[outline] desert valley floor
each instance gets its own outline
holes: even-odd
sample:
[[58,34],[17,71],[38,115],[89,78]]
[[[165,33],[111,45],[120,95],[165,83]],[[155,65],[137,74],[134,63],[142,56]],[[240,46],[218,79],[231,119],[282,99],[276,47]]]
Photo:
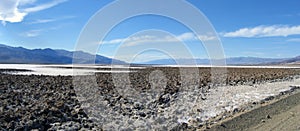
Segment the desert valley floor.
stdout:
[[[140,130],[148,129],[171,130],[259,130],[269,129],[278,130],[284,129],[288,125],[288,130],[300,130],[299,124],[300,67],[270,66],[258,66],[198,67],[181,66],[183,67],[165,66],[146,67],[140,66],[131,67],[119,66],[113,66],[53,65],[28,65],[0,64],[0,130],[29,130],[33,129],[46,130]],[[283,119],[290,122],[281,125]]]

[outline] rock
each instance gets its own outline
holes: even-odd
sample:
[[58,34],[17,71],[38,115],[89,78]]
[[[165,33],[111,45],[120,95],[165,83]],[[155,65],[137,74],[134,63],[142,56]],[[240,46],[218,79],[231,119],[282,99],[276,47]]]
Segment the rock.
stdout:
[[162,95],[159,99],[159,104],[167,104],[170,100],[170,94],[166,94]]
[[234,108],[233,113],[238,113],[239,111],[239,109],[238,108]]
[[204,110],[202,109],[197,109],[197,112],[204,112]]
[[146,117],[146,114],[144,112],[140,112],[139,115],[142,117]]
[[223,128],[227,128],[228,127],[224,124],[219,125],[223,127]]

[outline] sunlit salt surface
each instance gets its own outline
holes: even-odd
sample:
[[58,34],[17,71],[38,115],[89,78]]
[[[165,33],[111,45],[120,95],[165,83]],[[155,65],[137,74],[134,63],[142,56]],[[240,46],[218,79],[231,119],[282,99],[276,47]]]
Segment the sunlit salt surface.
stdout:
[[76,65],[68,64],[62,65],[56,64],[58,65],[28,64],[0,64],[0,69],[19,69],[32,70],[30,71],[25,71],[27,72],[22,71],[14,72],[6,72],[10,74],[29,75],[51,75],[55,76],[60,75],[64,76],[73,75],[86,75],[93,74],[98,72],[107,73],[126,73],[141,69],[143,69],[147,67],[216,67],[237,68],[300,68],[299,66],[246,66],[222,66],[200,65],[148,65],[143,67],[141,66],[119,65]]
[[9,74],[24,75],[50,75],[55,76],[62,75],[60,76],[79,75],[88,75],[100,72],[103,73],[126,73],[131,72],[135,70],[145,68],[143,67],[131,67],[124,65],[75,65],[48,65],[22,64],[0,64],[0,69],[14,69],[31,70],[29,71],[5,72]]
[[229,86],[224,86],[211,89],[208,94],[206,98],[207,99],[202,101],[198,103],[197,103],[195,107],[201,110],[203,112],[199,114],[201,115],[193,116],[187,116],[182,119],[179,119],[178,122],[183,123],[188,123],[193,119],[201,119],[203,122],[209,119],[225,113],[232,112],[236,109],[239,110],[246,105],[250,103],[257,102],[258,102],[267,98],[271,96],[275,96],[280,94],[282,92],[290,90],[292,87],[290,86],[300,86],[300,79],[299,77],[295,78],[295,79],[287,81],[276,82],[260,84],[251,85]]

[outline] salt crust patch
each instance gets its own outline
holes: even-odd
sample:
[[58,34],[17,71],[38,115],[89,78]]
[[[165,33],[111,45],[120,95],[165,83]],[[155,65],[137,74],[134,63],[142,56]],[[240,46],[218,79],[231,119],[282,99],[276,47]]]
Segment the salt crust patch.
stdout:
[[[101,70],[101,68],[112,68],[125,69],[129,68],[125,66],[119,65],[115,65],[111,66],[107,65],[98,65],[100,66],[94,65],[44,65],[24,64],[0,64],[0,69],[18,69],[33,70],[30,72],[9,72],[9,74],[24,75],[48,75],[55,76],[62,75],[60,76],[80,75],[91,75],[98,72],[105,73],[127,73],[131,71],[129,70]],[[83,69],[68,69],[64,67],[79,67]],[[141,69],[144,67],[129,67],[131,69]]]
[[208,95],[206,100],[204,100],[197,104],[197,107],[202,110],[202,114],[201,112],[199,116],[186,116],[187,119],[183,120],[183,119],[177,121],[181,123],[185,121],[185,123],[191,119],[197,118],[203,120],[201,121],[205,121],[220,114],[222,114],[226,112],[231,112],[235,109],[238,109],[247,104],[260,101],[271,96],[279,95],[281,93],[279,92],[287,91],[291,89],[291,86],[300,86],[300,78],[292,80],[288,81],[287,81],[267,83],[262,84],[258,84],[250,86],[251,85],[229,86],[224,86],[211,89]]

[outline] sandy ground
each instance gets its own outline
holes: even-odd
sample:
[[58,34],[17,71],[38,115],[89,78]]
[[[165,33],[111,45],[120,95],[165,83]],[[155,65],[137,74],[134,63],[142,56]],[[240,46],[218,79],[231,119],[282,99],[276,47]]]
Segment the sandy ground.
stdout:
[[210,129],[208,130],[233,130],[266,131],[270,130],[275,131],[293,131],[300,130],[300,93],[298,90],[297,93],[293,93],[292,95],[285,97],[281,99],[262,106],[251,111],[238,115],[232,119],[224,121],[218,125],[214,126]]

